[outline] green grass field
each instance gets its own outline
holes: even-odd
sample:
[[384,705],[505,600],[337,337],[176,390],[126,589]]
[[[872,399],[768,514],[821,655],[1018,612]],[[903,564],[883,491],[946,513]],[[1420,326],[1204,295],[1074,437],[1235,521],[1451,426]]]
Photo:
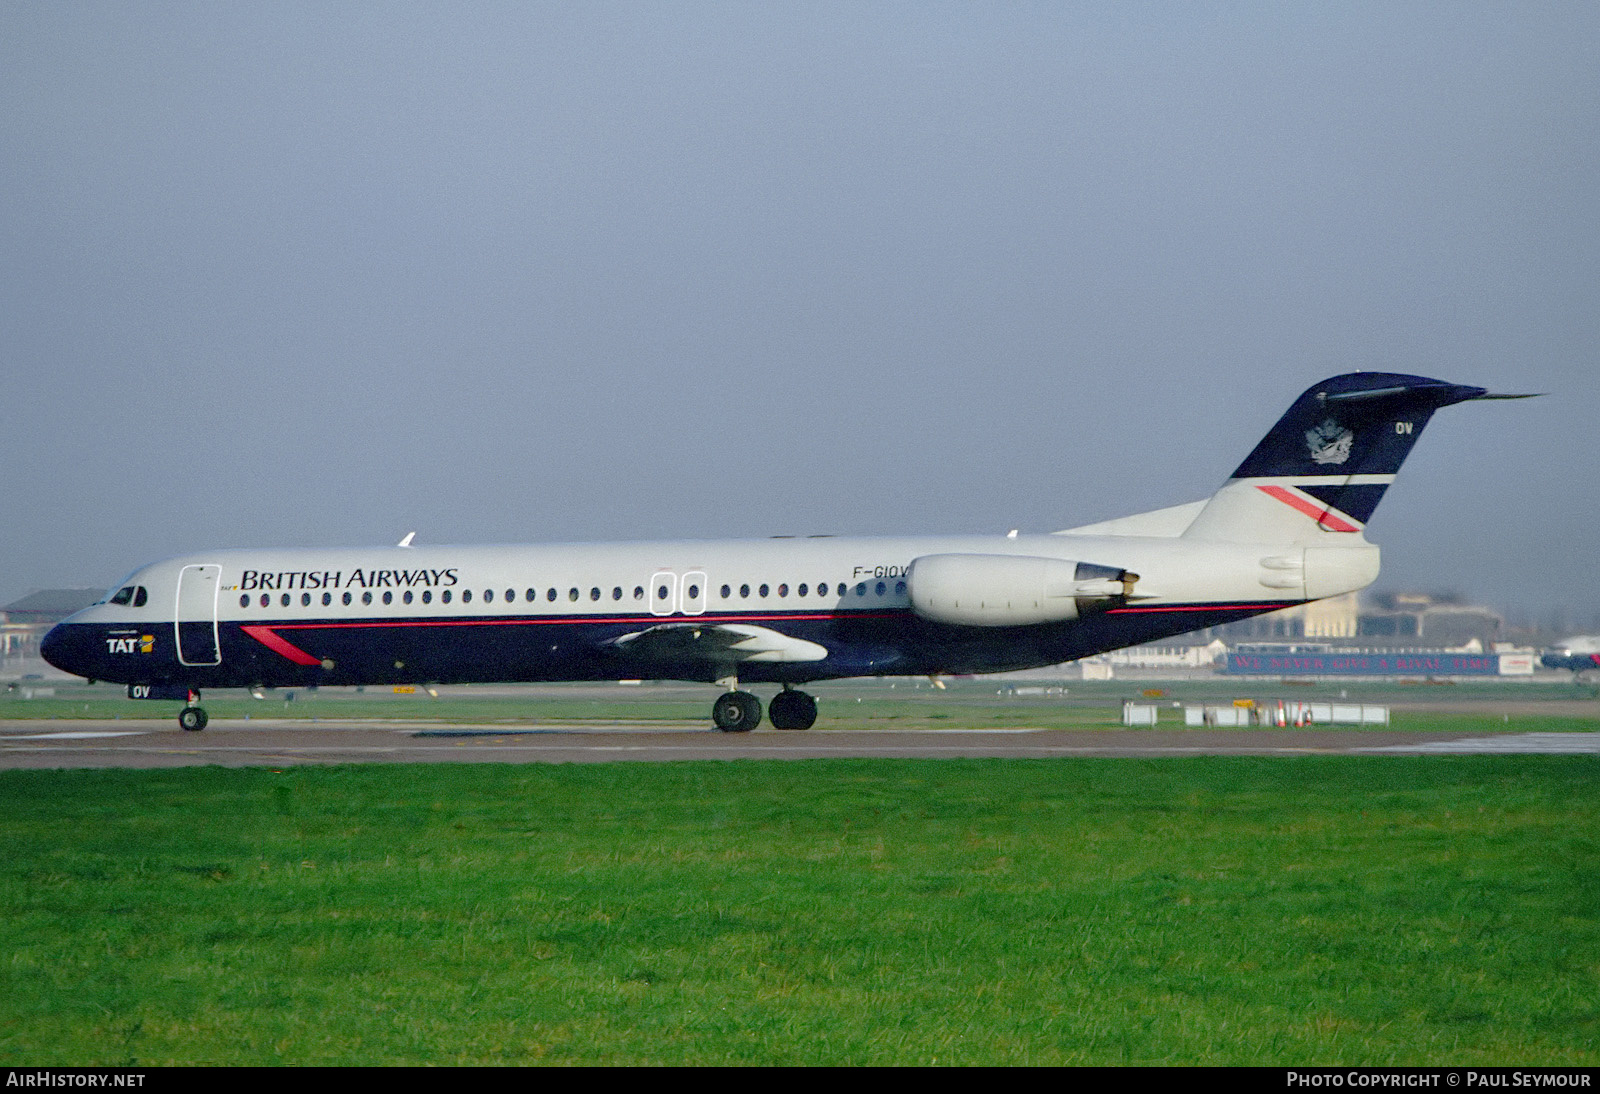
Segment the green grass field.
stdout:
[[1593,757],[1306,758],[1269,760],[881,761],[0,772],[0,1061],[9,1065],[167,1063],[813,1063],[1600,1064],[1600,762]]

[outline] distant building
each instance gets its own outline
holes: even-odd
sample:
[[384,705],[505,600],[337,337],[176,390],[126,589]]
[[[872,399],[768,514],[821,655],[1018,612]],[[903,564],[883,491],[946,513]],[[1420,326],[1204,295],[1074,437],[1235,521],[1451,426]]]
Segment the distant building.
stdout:
[[1180,640],[1129,647],[1095,655],[1076,662],[1084,680],[1107,680],[1123,675],[1141,676],[1164,675],[1189,676],[1210,672],[1224,663],[1229,647],[1219,639],[1212,639],[1208,644],[1185,643]]
[[36,591],[0,609],[0,656],[37,655],[39,641],[54,624],[99,600],[103,593],[102,589],[55,589]]
[[1362,639],[1440,647],[1461,646],[1476,640],[1487,648],[1499,639],[1505,623],[1502,617],[1488,608],[1464,603],[1457,598],[1414,593],[1376,595],[1372,607],[1363,613],[1359,621],[1359,634]]
[[0,608],[9,623],[47,623],[52,625],[99,600],[104,593],[103,589],[68,588],[37,591]]
[[1217,639],[1205,645],[1183,644],[1153,644],[1129,647],[1100,654],[1095,658],[1117,667],[1159,669],[1175,668],[1180,669],[1208,668],[1220,663],[1227,654],[1226,644]]
[[1213,629],[1207,633],[1233,643],[1269,640],[1313,639],[1338,645],[1446,648],[1463,646],[1475,641],[1486,648],[1501,638],[1505,620],[1489,608],[1463,603],[1457,598],[1415,593],[1377,594],[1364,606],[1358,593],[1353,593],[1286,609]]

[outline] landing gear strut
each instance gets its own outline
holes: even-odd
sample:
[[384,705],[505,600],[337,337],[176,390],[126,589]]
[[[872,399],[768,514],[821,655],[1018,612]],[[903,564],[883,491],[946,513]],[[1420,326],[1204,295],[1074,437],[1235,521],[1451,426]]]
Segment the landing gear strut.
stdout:
[[760,723],[762,710],[760,702],[752,693],[734,690],[721,694],[713,704],[712,719],[716,728],[724,732],[749,732]]
[[769,720],[775,729],[786,730],[803,730],[811,728],[817,718],[817,707],[815,699],[807,693],[791,690],[786,686],[784,690],[778,693],[770,703],[768,709]]

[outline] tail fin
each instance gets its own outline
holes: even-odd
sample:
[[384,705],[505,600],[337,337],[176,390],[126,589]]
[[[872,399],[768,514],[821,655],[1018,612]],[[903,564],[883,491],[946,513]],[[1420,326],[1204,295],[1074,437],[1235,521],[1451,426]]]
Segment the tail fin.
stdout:
[[1417,376],[1382,373],[1353,373],[1326,379],[1301,395],[1206,505],[1183,534],[1188,538],[1281,545],[1336,546],[1363,542],[1362,531],[1435,409],[1488,395],[1487,390]]

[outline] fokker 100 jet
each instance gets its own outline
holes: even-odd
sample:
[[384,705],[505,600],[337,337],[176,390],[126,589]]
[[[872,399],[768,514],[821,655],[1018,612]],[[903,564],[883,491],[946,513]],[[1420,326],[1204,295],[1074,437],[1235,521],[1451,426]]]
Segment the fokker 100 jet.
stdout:
[[198,697],[204,688],[663,679],[716,683],[710,719],[721,731],[744,732],[760,724],[763,704],[744,685],[778,684],[766,712],[775,729],[807,729],[816,720],[816,701],[796,685],[845,677],[985,673],[1047,666],[1362,589],[1379,573],[1379,549],[1364,538],[1364,527],[1434,410],[1471,399],[1517,397],[1411,375],[1358,372],[1329,378],[1303,393],[1210,499],[1048,534],[638,542],[511,546],[403,546],[366,549],[211,550],[142,566],[116,585],[104,600],[62,621],[42,642],[43,657],[68,673],[127,684],[129,697],[183,701],[179,725],[197,731],[208,722]]

